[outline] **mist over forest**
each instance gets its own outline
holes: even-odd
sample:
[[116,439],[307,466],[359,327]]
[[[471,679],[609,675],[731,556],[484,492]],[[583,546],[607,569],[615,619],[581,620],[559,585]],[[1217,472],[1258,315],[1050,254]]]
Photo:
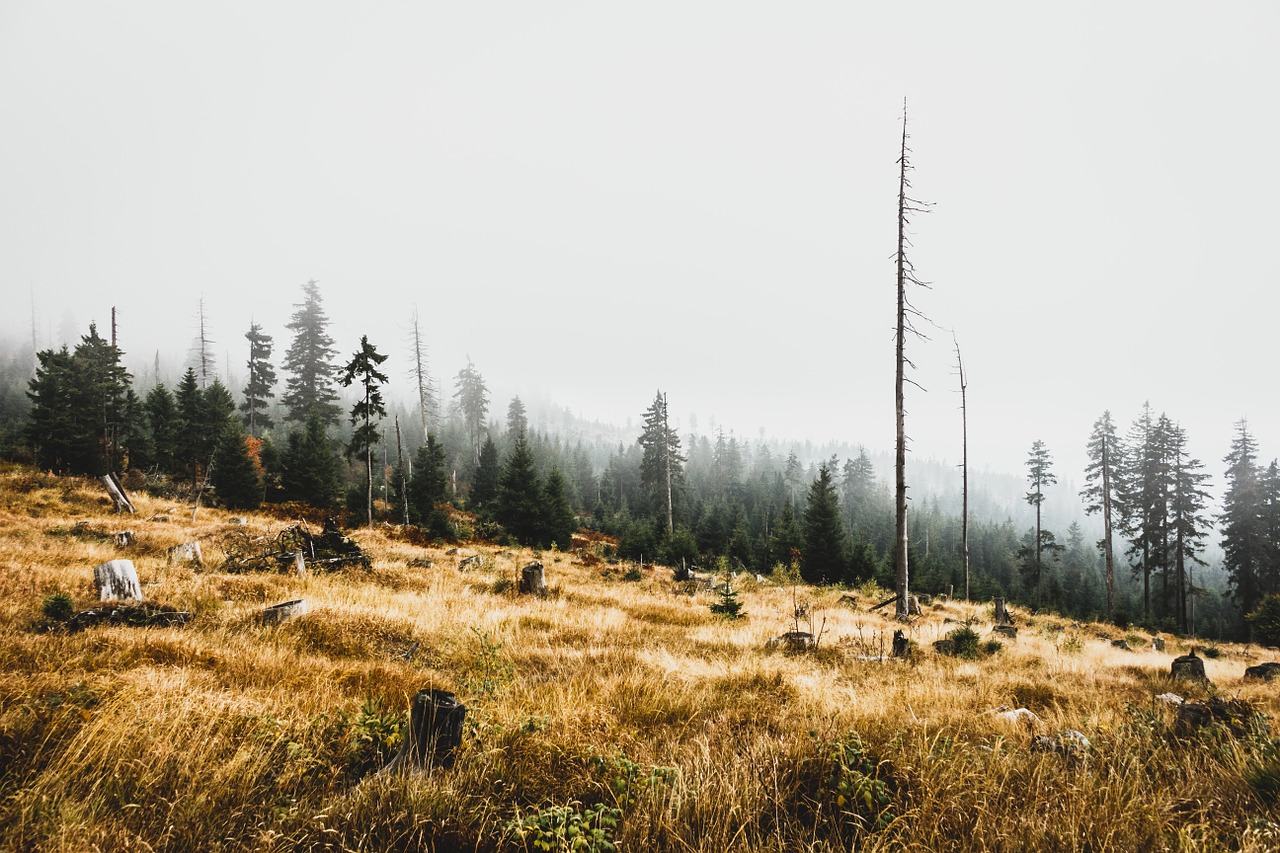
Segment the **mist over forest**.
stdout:
[[[471,536],[567,549],[574,530],[588,527],[618,538],[618,555],[635,560],[764,575],[792,570],[812,583],[893,586],[892,452],[855,436],[823,441],[743,435],[711,413],[698,417],[698,400],[673,401],[661,390],[635,402],[635,419],[619,424],[586,419],[543,395],[505,396],[491,388],[534,386],[528,377],[485,376],[483,345],[456,370],[428,358],[429,328],[414,316],[406,341],[333,341],[322,288],[312,281],[302,287],[282,339],[266,334],[256,319],[237,335],[218,329],[216,350],[202,300],[197,307],[198,333],[186,353],[125,354],[97,324],[64,347],[36,350],[34,342],[6,341],[0,347],[0,448],[6,458],[64,473],[118,473],[133,487],[183,497],[210,487],[210,499],[236,508],[294,501],[345,514],[348,521],[412,523],[445,540]],[[1224,564],[1214,468],[1156,441],[1186,441],[1173,421],[1147,408],[1131,428],[1106,421],[1118,455],[1126,460],[1130,502],[1148,488],[1147,508],[1130,510],[1126,528],[1112,535],[1116,550],[1114,599],[1107,608],[1100,514],[1087,511],[1091,474],[1058,467],[1036,436],[1026,435],[1029,471],[969,470],[970,597],[981,600],[999,597],[1085,619],[1110,619],[1213,637],[1242,636],[1244,615],[1272,590],[1269,569],[1249,584]],[[955,463],[914,453],[908,456],[910,554],[913,592],[963,597],[961,472]],[[665,502],[653,466],[658,451],[676,467]],[[1243,422],[1237,428],[1258,481],[1272,489]],[[1189,464],[1193,477],[1185,506],[1169,459]],[[1031,569],[1037,536],[1045,550],[1044,565]],[[93,427],[76,407],[102,408]]]

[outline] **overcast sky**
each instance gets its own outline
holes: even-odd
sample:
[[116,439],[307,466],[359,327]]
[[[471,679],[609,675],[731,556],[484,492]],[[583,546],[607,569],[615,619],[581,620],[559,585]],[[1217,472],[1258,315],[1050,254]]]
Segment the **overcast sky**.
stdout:
[[468,354],[496,392],[555,401],[588,418],[634,422],[661,388],[681,423],[781,438],[842,439],[887,451],[893,444],[893,342],[896,164],[903,100],[908,98],[916,196],[936,206],[914,223],[914,264],[934,288],[913,297],[937,326],[931,343],[910,345],[924,392],[910,394],[908,421],[918,455],[958,461],[960,428],[950,329],[956,331],[968,368],[972,464],[1020,473],[1032,440],[1045,439],[1066,475],[1077,478],[1090,425],[1108,407],[1126,427],[1145,399],[1183,424],[1217,482],[1236,420],[1246,416],[1267,460],[1280,454],[1275,368],[1280,180],[1280,3],[780,3],[724,2],[109,3],[0,1],[0,334],[29,339],[33,304],[41,347],[120,310],[121,344],[132,360],[182,362],[202,294],[217,347],[241,373],[251,318],[277,337],[277,360],[290,340],[284,326],[306,280],[318,280],[344,356],[368,333],[406,396],[406,321],[416,305],[446,394]]

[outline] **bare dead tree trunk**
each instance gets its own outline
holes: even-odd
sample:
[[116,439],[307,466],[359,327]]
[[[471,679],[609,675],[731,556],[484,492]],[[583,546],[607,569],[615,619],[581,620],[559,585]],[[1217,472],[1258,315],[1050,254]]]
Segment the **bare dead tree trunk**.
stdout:
[[429,411],[431,403],[431,390],[430,379],[426,371],[425,359],[418,315],[415,307],[412,322],[411,332],[413,340],[413,349],[414,361],[413,374],[418,398],[419,414],[422,432],[422,441],[426,440],[429,430]]
[[908,175],[911,168],[909,158],[906,99],[904,99],[898,206],[898,243],[896,257],[897,279],[897,319],[895,341],[895,404],[896,428],[895,473],[896,535],[896,617],[903,621],[909,617],[909,574],[908,561],[907,488],[905,474],[907,443],[905,427],[904,387],[907,381],[905,370],[907,366],[913,366],[905,354],[905,337],[908,332],[923,337],[912,325],[910,315],[920,316],[907,297],[907,285],[912,284],[922,286],[906,253],[909,242],[907,234],[910,214],[924,212],[926,208],[907,194],[911,186]]
[[1104,529],[1103,548],[1108,622],[1114,622],[1115,576],[1112,537],[1112,512],[1108,455],[1108,441],[1104,435],[1101,444],[1102,491],[1102,502]]
[[964,596],[966,602],[970,600],[970,574],[968,492],[967,433],[967,378],[958,342],[954,336],[961,398],[962,428],[962,537],[961,542],[964,579]]
[[409,511],[409,506],[407,492],[406,475],[400,426],[397,413],[394,420],[397,443],[397,449],[399,472],[399,490],[402,503],[404,522],[406,526],[410,524]]
[[672,469],[672,459],[673,449],[670,442],[667,396],[663,393],[663,434],[664,460],[667,500],[668,535],[672,536],[674,532]]

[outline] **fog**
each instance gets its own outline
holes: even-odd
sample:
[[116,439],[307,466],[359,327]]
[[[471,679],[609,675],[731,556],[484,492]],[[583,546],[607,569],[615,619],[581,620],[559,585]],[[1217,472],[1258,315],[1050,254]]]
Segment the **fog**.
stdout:
[[892,448],[896,164],[904,97],[908,103],[916,196],[935,205],[913,223],[913,261],[932,289],[914,294],[932,340],[909,346],[921,387],[909,395],[908,429],[919,457],[959,462],[960,429],[952,331],[960,343],[969,375],[970,464],[1019,474],[1034,439],[1047,442],[1063,476],[1078,479],[1090,425],[1107,408],[1126,426],[1146,400],[1182,425],[1217,485],[1235,421],[1246,416],[1266,459],[1280,454],[1280,408],[1272,383],[1280,136],[1275,94],[1280,7],[1273,3],[879,4],[642,3],[50,3],[10,0],[0,6],[0,285],[4,298],[0,335],[52,346],[119,312],[120,343],[137,373],[159,359],[173,376],[184,367],[201,297],[220,361],[242,375],[251,320],[276,337],[277,366],[290,339],[284,327],[307,279],[319,281],[340,355],[355,351],[362,333],[391,355],[392,395],[409,397],[407,323],[416,307],[423,324],[431,367],[446,396],[469,355],[494,391],[499,418],[510,394],[557,403],[587,419],[635,423],[660,387],[682,427]]

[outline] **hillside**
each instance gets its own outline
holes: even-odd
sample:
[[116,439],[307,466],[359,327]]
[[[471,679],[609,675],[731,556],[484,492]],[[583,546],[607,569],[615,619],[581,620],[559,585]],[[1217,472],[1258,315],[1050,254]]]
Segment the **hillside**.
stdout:
[[[710,612],[719,597],[700,582],[675,583],[669,568],[615,563],[605,542],[581,540],[573,553],[513,551],[480,543],[426,547],[411,532],[387,526],[347,531],[371,556],[371,565],[305,575],[222,571],[228,545],[277,534],[293,521],[251,514],[243,527],[220,509],[191,509],[138,494],[136,516],[116,515],[97,483],[8,466],[0,478],[0,850],[351,850],[412,849],[837,850],[1273,850],[1280,847],[1280,743],[1260,729],[1280,712],[1276,685],[1243,678],[1245,668],[1279,654],[1243,644],[1202,650],[1211,689],[1169,678],[1170,662],[1190,649],[1170,635],[1159,653],[1148,635],[1017,612],[1018,635],[969,659],[938,654],[932,645],[969,619],[984,645],[993,640],[991,604],[933,601],[906,630],[915,647],[906,659],[886,659],[897,624],[872,607],[885,591],[820,589],[742,576],[733,581],[746,618],[732,621]],[[92,569],[114,557],[134,561],[147,599],[192,614],[186,626],[99,626],[72,633],[43,613],[55,592],[69,594],[77,611],[97,606]],[[453,691],[469,710],[454,765],[406,775],[372,775],[396,751],[411,697],[424,687]],[[796,604],[807,607],[819,648],[796,653],[769,647],[770,639],[797,628]],[[1226,718],[1200,727],[1157,697],[1169,693],[1200,701]],[[544,564],[550,591],[543,597],[517,594],[519,569],[536,558]],[[261,624],[265,606],[305,598],[310,612],[275,627]],[[201,541],[205,565],[169,565],[169,547]],[[134,542],[118,546],[111,535],[128,528]],[[996,712],[1001,707],[1031,711],[1013,720]],[[473,554],[480,567],[459,568]]]

